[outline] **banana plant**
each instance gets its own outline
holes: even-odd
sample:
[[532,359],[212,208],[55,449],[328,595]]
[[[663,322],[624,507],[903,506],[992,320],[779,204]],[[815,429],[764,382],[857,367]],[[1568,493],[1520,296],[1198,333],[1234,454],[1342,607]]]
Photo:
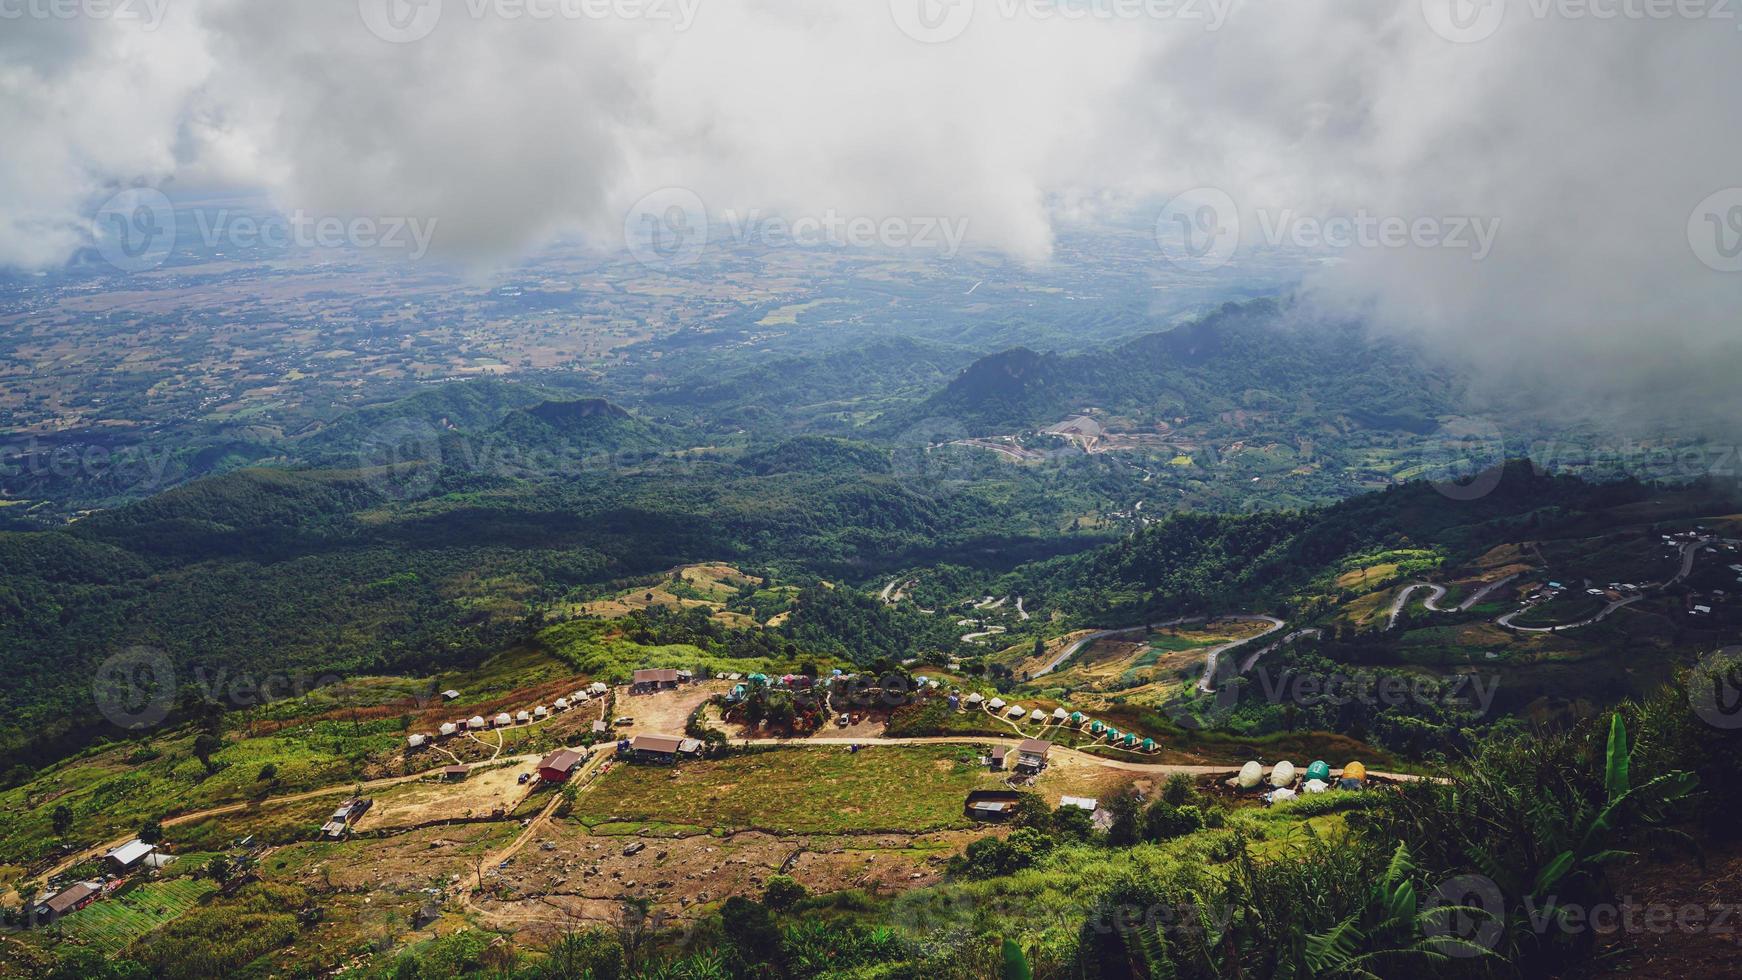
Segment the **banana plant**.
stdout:
[[1614,846],[1620,833],[1641,825],[1691,844],[1685,833],[1657,826],[1674,804],[1688,796],[1698,784],[1697,774],[1678,770],[1659,775],[1637,786],[1633,784],[1631,770],[1632,755],[1623,718],[1617,713],[1612,718],[1605,754],[1604,803],[1575,830],[1576,844],[1556,854],[1538,871],[1533,884],[1534,895],[1542,897],[1541,916],[1557,926],[1564,924],[1570,909],[1559,901],[1560,892],[1567,886],[1590,887],[1600,883],[1603,865],[1630,855],[1634,852]]

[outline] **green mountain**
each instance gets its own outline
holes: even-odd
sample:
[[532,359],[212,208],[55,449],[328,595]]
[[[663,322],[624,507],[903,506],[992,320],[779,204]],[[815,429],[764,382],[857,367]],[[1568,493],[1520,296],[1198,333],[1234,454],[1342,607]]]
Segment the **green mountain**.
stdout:
[[1229,417],[1256,421],[1279,434],[1326,431],[1326,423],[1416,433],[1432,430],[1436,418],[1456,410],[1458,388],[1452,378],[1403,345],[1375,338],[1358,325],[1306,321],[1291,307],[1266,300],[1239,305],[1231,304],[1200,320],[1090,353],[1059,356],[1020,348],[981,358],[935,395],[891,415],[882,427],[893,432],[927,418],[951,418],[976,435],[1002,434],[1051,424],[1077,413],[1092,411],[1142,428],[1183,418],[1212,425]]

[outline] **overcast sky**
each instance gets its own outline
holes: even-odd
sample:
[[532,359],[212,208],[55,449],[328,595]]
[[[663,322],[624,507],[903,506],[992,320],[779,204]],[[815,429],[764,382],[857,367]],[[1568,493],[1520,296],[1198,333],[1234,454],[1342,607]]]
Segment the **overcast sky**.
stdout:
[[0,0],[0,265],[52,267],[89,240],[90,215],[116,188],[135,184],[262,189],[280,206],[326,214],[439,219],[438,250],[476,263],[507,261],[567,232],[618,245],[636,203],[658,188],[686,187],[713,211],[965,220],[969,242],[1045,263],[1060,215],[1078,207],[1159,206],[1185,190],[1195,220],[1207,199],[1224,209],[1212,231],[1237,227],[1242,250],[1282,233],[1287,245],[1336,215],[1408,223],[1411,244],[1357,244],[1303,286],[1314,302],[1369,311],[1382,327],[1414,331],[1477,360],[1490,378],[1570,397],[1648,391],[1661,404],[1732,397],[1742,270],[1742,161],[1742,12],[1690,0],[1672,17],[1643,0],[1452,2],[1116,0],[1069,5],[1092,15],[1070,18],[1036,0],[145,0]]

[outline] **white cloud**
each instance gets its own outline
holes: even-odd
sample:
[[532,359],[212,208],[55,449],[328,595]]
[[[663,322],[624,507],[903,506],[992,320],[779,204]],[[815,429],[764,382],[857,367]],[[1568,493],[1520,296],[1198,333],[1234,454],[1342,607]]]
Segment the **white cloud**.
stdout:
[[1239,3],[1219,31],[1173,7],[1169,18],[1040,19],[1011,0],[979,0],[964,34],[932,45],[904,36],[882,0],[709,0],[686,32],[661,19],[537,19],[471,12],[482,0],[444,0],[440,21],[423,41],[394,45],[369,32],[355,0],[173,0],[156,30],[114,20],[9,21],[0,37],[0,264],[51,265],[78,244],[79,215],[113,184],[170,177],[265,187],[282,205],[326,213],[439,217],[436,249],[475,260],[512,257],[565,230],[613,241],[631,204],[655,187],[689,186],[716,211],[968,218],[970,241],[1040,262],[1050,254],[1055,202],[1131,199],[1213,184],[1240,202],[1249,236],[1261,209],[1320,217],[1361,211],[1407,218],[1475,215],[1501,222],[1493,254],[1479,263],[1457,250],[1354,249],[1306,285],[1317,302],[1374,311],[1380,323],[1423,332],[1513,386],[1604,392],[1707,370],[1729,347],[1742,278],[1701,265],[1686,237],[1690,210],[1714,190],[1742,183],[1742,61],[1737,23],[1718,19],[1572,19],[1513,1],[1491,38],[1460,45],[1433,32],[1417,2],[1383,5],[1307,0]]

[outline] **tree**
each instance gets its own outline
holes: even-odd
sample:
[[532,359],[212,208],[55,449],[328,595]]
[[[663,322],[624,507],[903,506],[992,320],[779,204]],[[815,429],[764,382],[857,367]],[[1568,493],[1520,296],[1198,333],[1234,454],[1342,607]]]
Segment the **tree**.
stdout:
[[1136,793],[1127,789],[1114,794],[1108,802],[1108,806],[1111,816],[1111,824],[1108,831],[1108,843],[1114,846],[1129,846],[1138,842],[1140,835],[1141,802]]
[[139,832],[139,840],[147,844],[157,844],[162,842],[164,835],[164,831],[161,821],[155,818],[151,818],[144,821]]
[[546,972],[553,977],[588,977],[594,980],[618,980],[625,970],[625,956],[623,946],[618,936],[603,928],[566,932],[550,946],[547,952],[550,957]]
[[64,837],[71,829],[74,818],[73,812],[67,804],[61,804],[56,806],[52,813],[51,818],[54,831],[57,836]]
[[227,883],[233,874],[235,869],[230,859],[225,854],[217,854],[205,865],[205,872],[212,880],[222,884]]
[[723,933],[732,944],[740,960],[751,967],[776,964],[780,954],[781,934],[768,909],[762,904],[749,901],[738,895],[727,900],[721,910]]
[[208,773],[213,773],[217,770],[212,763],[211,756],[220,746],[218,738],[209,732],[203,732],[195,738],[192,749],[194,754]]
[[782,911],[790,908],[806,896],[807,890],[792,877],[782,874],[771,875],[765,886],[763,903],[771,910]]
[[1160,842],[1189,834],[1203,828],[1202,813],[1197,808],[1188,806],[1175,806],[1164,799],[1155,801],[1144,814],[1143,836],[1146,841]]
[[277,777],[278,773],[277,766],[273,763],[266,763],[259,771],[257,775],[257,781],[262,782],[274,781]]
[[1016,802],[1012,817],[1012,824],[1018,827],[1033,828],[1039,830],[1049,830],[1052,826],[1053,814],[1039,794],[1029,793],[1022,793]]
[[1093,832],[1093,818],[1090,812],[1075,806],[1062,806],[1053,811],[1051,818],[1052,829],[1057,834],[1082,840],[1087,840]]
[[1191,777],[1184,773],[1176,773],[1167,780],[1162,791],[1160,799],[1176,807],[1185,806],[1196,802],[1197,794]]

